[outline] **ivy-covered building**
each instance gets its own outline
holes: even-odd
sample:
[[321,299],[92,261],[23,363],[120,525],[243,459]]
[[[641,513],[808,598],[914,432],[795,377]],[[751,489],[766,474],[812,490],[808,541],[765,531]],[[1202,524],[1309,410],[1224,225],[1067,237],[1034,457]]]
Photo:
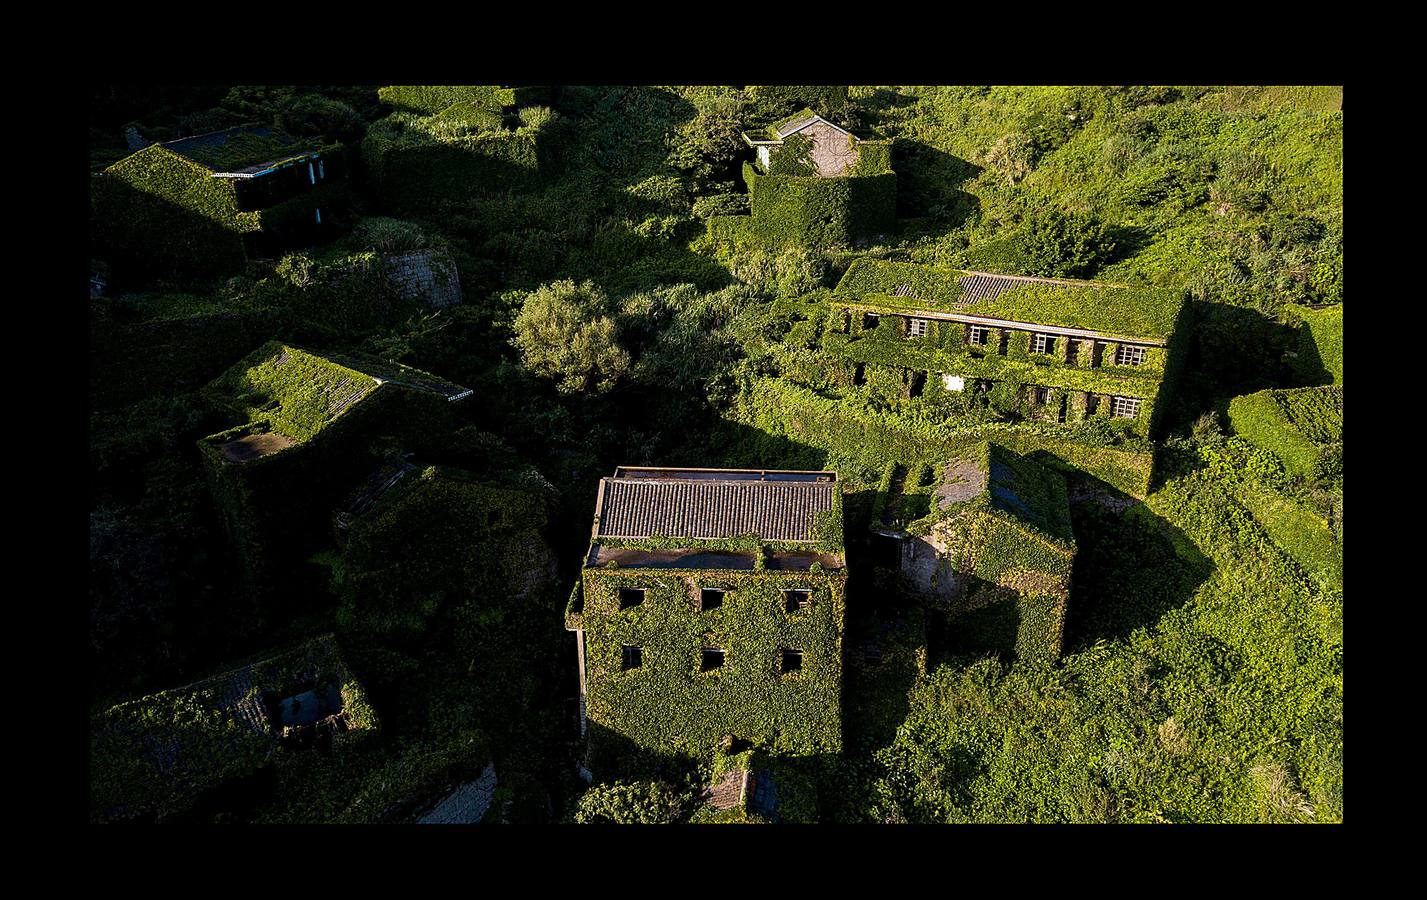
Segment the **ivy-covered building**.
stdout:
[[462,205],[494,193],[536,188],[552,166],[559,137],[558,116],[546,108],[529,108],[533,102],[548,103],[552,92],[549,87],[445,86],[386,86],[380,89],[379,97],[396,108],[390,116],[373,124],[363,139],[362,154],[366,170],[383,205],[393,212],[430,215],[433,208]]
[[1114,420],[1119,429],[1149,439],[1163,412],[1162,394],[1181,364],[1188,342],[1180,339],[1187,298],[1182,292],[1105,283],[929,268],[908,263],[861,259],[851,265],[834,292],[832,314],[822,346],[840,361],[853,385],[880,375],[894,374],[912,398],[929,391],[990,393],[999,387],[1027,418],[1059,423],[1075,423],[1094,416]]
[[451,405],[472,395],[470,390],[410,367],[365,357],[321,355],[275,341],[265,344],[205,387],[202,393],[216,416],[235,424],[199,441],[216,502],[225,517],[244,571],[256,581],[279,559],[300,559],[327,541],[332,529],[331,513],[392,445],[415,452],[430,448],[454,427]]
[[210,792],[272,764],[279,765],[306,753],[341,753],[376,732],[379,721],[362,687],[343,660],[334,638],[328,634],[292,649],[181,687],[115,705],[97,715],[90,725],[91,819],[98,822],[164,818],[185,812]]
[[875,502],[872,526],[876,561],[899,570],[904,585],[946,616],[949,645],[972,652],[1001,651],[1022,659],[1053,660],[1059,656],[1076,542],[1072,531],[1067,487],[1063,476],[997,444],[986,442],[949,460],[939,472],[887,472]]
[[95,251],[119,273],[130,278],[209,276],[239,269],[248,259],[273,256],[288,249],[318,242],[346,221],[349,202],[345,181],[345,158],[340,148],[297,139],[264,126],[247,125],[148,146],[115,163],[93,179],[91,193]]
[[864,140],[806,109],[765,129],[742,134],[746,144],[754,149],[757,163],[744,163],[743,174],[749,193],[751,216],[711,217],[709,231],[717,239],[764,246],[843,247],[883,238],[895,229],[896,177],[891,166],[890,141]]
[[579,664],[582,726],[589,734],[591,767],[599,772],[606,752],[622,756],[632,747],[660,754],[701,755],[729,736],[788,756],[827,753],[840,750],[841,649],[847,569],[842,534],[842,489],[834,472],[621,468],[600,483],[591,543],[583,568],[583,577],[567,612],[566,628],[575,633]]

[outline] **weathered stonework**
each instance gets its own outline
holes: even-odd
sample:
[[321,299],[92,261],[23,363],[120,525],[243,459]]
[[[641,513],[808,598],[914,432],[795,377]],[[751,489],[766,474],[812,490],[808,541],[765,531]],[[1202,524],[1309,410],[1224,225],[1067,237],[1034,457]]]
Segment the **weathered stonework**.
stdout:
[[454,262],[445,251],[424,250],[404,254],[383,256],[388,278],[404,299],[423,299],[429,307],[440,308],[460,303],[462,296],[458,272]]
[[799,133],[812,139],[813,145],[810,155],[817,168],[817,175],[821,177],[832,177],[841,176],[857,162],[859,154],[854,140],[828,123],[818,121],[804,129]]

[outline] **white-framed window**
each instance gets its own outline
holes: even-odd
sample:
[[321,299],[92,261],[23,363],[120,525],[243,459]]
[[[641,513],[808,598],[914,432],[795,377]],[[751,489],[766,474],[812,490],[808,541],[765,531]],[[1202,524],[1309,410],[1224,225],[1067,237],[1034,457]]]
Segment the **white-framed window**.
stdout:
[[1121,397],[1116,396],[1111,399],[1111,412],[1113,417],[1134,418],[1138,416],[1141,408],[1142,400],[1138,398]]
[[321,213],[320,208],[315,208],[315,218],[316,224],[320,225],[322,220],[321,219]]
[[988,343],[989,335],[989,329],[982,326],[969,326],[967,334],[967,339],[969,344],[977,346],[984,346]]
[[1034,388],[1034,403],[1038,405],[1046,405],[1049,401],[1049,388],[1042,386],[1038,386]]
[[316,177],[314,165],[312,161],[308,161],[308,166],[310,183],[315,185],[316,181]]
[[1053,336],[1044,334],[1034,334],[1031,343],[1031,351],[1036,353],[1045,354],[1050,354],[1054,352],[1055,344],[1055,339]]
[[1144,360],[1144,348],[1124,345],[1120,345],[1117,349],[1115,361],[1117,365],[1126,366],[1139,366],[1143,364]]
[[928,331],[928,319],[910,318],[908,326],[908,336],[917,337],[925,336]]

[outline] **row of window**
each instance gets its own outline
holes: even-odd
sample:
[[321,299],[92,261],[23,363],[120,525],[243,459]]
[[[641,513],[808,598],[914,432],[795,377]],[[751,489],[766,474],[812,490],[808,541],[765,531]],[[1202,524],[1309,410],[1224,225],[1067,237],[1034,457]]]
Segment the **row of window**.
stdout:
[[[813,591],[806,589],[786,589],[781,592],[786,612],[793,613],[810,608]],[[717,588],[699,588],[699,611],[709,611],[721,607],[729,590]],[[643,603],[647,592],[645,588],[626,588],[618,588],[618,601],[620,610],[627,610]]]
[[[1139,415],[1143,402],[1141,398],[1114,396],[1110,398],[1110,412],[1112,417],[1127,418],[1134,418]],[[1033,401],[1035,405],[1047,405],[1050,401],[1050,388],[1043,386],[1034,386]]]
[[[1138,367],[1144,363],[1146,348],[1123,345],[1118,346],[1115,355],[1115,366]],[[1033,333],[1030,346],[1031,352],[1048,355],[1054,355],[1057,341],[1056,336],[1040,333]],[[966,330],[966,341],[969,345],[985,347],[989,341],[991,328],[986,326],[969,325]],[[923,337],[929,333],[930,320],[918,318],[909,318],[907,335],[911,337]],[[873,327],[880,318],[876,313],[868,313]]]
[[[792,674],[802,671],[803,650],[788,648],[780,648],[778,652],[778,672],[784,675]],[[700,650],[700,672],[709,672],[722,668],[726,662],[727,650],[721,648],[705,647]],[[641,668],[643,664],[643,648],[635,645],[622,645],[621,662],[621,671],[628,671]]]

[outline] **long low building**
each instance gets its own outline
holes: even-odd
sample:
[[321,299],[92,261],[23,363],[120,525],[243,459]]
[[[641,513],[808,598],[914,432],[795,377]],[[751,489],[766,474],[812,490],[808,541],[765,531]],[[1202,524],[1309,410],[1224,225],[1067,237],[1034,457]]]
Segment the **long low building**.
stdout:
[[846,379],[854,386],[894,373],[912,399],[932,390],[989,393],[998,384],[1014,383],[1024,417],[1070,424],[1095,415],[1122,421],[1121,428],[1142,437],[1151,437],[1163,411],[1160,398],[1181,364],[1188,342],[1183,339],[1186,298],[1182,292],[1126,285],[933,268],[912,264],[863,259],[852,264],[831,297],[831,317],[821,345],[847,368]]

